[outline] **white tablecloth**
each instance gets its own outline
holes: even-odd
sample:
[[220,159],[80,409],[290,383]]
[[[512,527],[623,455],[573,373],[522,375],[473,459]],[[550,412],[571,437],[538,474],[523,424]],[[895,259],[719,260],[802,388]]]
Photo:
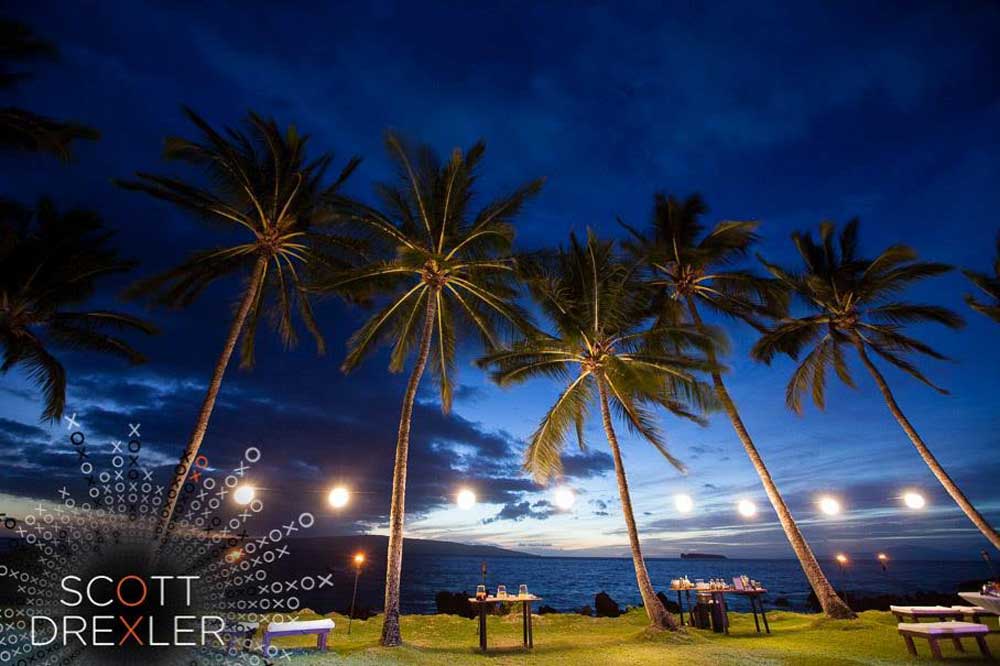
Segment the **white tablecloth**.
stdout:
[[970,592],[960,592],[959,596],[974,605],[979,606],[996,613],[1000,614],[1000,597],[991,596],[987,596],[980,593]]

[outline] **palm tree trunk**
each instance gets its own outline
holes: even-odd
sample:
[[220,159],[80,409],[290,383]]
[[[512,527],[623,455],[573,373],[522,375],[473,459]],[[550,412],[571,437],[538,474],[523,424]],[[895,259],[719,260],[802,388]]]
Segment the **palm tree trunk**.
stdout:
[[607,439],[613,456],[622,509],[627,529],[637,582],[646,612],[652,627],[659,629],[678,630],[678,625],[674,617],[669,613],[656,595],[641,552],[640,544],[625,471],[617,438],[613,427],[606,388],[603,379],[598,378],[598,382],[603,423]]
[[966,515],[978,528],[994,547],[1000,550],[1000,535],[994,527],[990,525],[972,504],[940,464],[901,410],[883,376],[868,356],[863,341],[858,333],[854,332],[852,337],[854,344],[863,363],[873,377],[891,412],[911,441],[921,457],[941,484]]
[[433,294],[429,294],[419,353],[411,374],[402,406],[395,457],[389,531],[384,607],[381,644],[388,647],[401,645],[402,641],[400,626],[400,589],[403,543],[408,452],[412,411],[420,382],[430,353],[436,309],[436,301]]
[[[837,619],[856,619],[856,615],[838,595],[826,576],[783,499],[764,462],[743,423],[736,406],[724,384],[721,374],[714,369],[711,373],[715,391],[759,477],[787,538],[813,591],[824,613],[829,617]],[[693,298],[688,296],[686,301],[693,322],[700,333],[707,333]],[[714,349],[709,348],[707,355],[713,365],[718,364]]]
[[161,512],[160,527],[164,536],[172,527],[171,520],[185,480],[197,456],[208,426],[222,381],[238,339],[257,294],[262,287],[267,262],[266,258],[262,257],[257,260],[251,278],[236,314],[232,320],[224,346],[218,358],[194,428],[186,448],[180,459],[168,491],[165,512]]

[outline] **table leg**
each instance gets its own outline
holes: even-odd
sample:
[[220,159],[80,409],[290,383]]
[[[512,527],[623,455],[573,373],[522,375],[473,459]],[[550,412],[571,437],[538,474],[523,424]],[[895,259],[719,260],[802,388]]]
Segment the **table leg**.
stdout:
[[526,647],[528,646],[528,603],[523,601],[522,606],[522,618],[523,640],[523,646]]
[[526,609],[527,614],[528,630],[528,645],[529,649],[533,649],[533,622],[531,606],[531,602],[527,602]]
[[936,659],[941,659],[943,658],[937,638],[932,636],[928,638],[929,645],[932,655]]
[[484,653],[487,649],[487,637],[486,604],[482,603],[479,606],[479,628],[480,648]]
[[767,634],[771,634],[768,621],[765,610],[763,604],[762,597],[758,597],[758,603],[761,615],[765,628]]
[[987,643],[985,637],[981,635],[977,635],[976,640],[979,648],[983,656],[989,659],[993,659],[991,653]]
[[756,633],[761,633],[760,626],[758,619],[756,599],[754,596],[750,596],[751,609],[753,614],[755,625]]
[[681,626],[685,626],[684,611],[684,607],[682,601],[681,591],[679,589],[677,592],[677,599],[679,610]]
[[720,593],[718,595],[720,604],[721,602],[722,620],[725,634],[729,635],[729,623],[728,610],[725,598],[725,594]]
[[693,607],[691,603],[690,594],[690,590],[685,590],[685,596],[687,604],[689,619],[689,623],[694,627]]

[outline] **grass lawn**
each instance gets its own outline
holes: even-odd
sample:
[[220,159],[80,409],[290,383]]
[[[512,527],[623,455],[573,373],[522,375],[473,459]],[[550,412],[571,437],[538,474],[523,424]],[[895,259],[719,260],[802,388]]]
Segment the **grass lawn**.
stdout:
[[[941,643],[946,661],[933,662],[925,641],[916,642],[920,658],[908,657],[902,639],[896,634],[896,622],[888,612],[864,612],[858,621],[831,621],[819,616],[782,612],[768,613],[773,634],[756,635],[751,614],[731,613],[731,636],[690,629],[680,634],[646,632],[646,617],[639,608],[619,618],[590,618],[577,615],[550,615],[534,617],[535,650],[529,652],[521,648],[521,620],[519,612],[503,617],[490,616],[488,631],[491,649],[487,656],[478,653],[477,621],[451,616],[406,616],[403,620],[404,647],[393,649],[378,648],[381,618],[353,622],[352,634],[348,637],[346,617],[331,614],[337,625],[330,642],[332,649],[325,654],[299,648],[311,644],[308,637],[275,640],[274,645],[292,649],[292,661],[276,660],[294,666],[410,664],[444,666],[475,664],[494,666],[522,664],[581,666],[643,665],[734,665],[748,666],[780,664],[813,665],[947,663],[978,663],[982,660],[973,639],[965,639],[966,654],[959,653],[948,640]],[[993,654],[1000,655],[1000,632],[988,637]]]

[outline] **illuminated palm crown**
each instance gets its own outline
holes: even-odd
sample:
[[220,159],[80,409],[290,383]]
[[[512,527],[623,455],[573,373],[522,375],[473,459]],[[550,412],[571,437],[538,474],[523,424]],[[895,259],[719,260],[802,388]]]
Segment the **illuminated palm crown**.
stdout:
[[708,209],[703,199],[696,194],[683,199],[656,194],[647,235],[622,223],[632,236],[624,245],[633,257],[646,264],[651,274],[649,284],[662,291],[656,312],[667,321],[682,321],[686,319],[684,301],[689,297],[719,313],[746,321],[758,329],[762,329],[761,316],[778,316],[787,308],[787,292],[776,280],[765,278],[735,266],[759,239],[756,231],[759,223],[751,221],[721,221],[708,231],[700,219]]
[[258,265],[262,272],[249,285],[255,292],[241,344],[241,365],[253,366],[256,329],[262,312],[270,309],[282,342],[288,347],[298,342],[292,314],[296,311],[322,353],[326,346],[314,317],[303,271],[322,272],[345,267],[343,256],[358,251],[350,240],[331,234],[325,229],[333,219],[326,202],[360,163],[357,158],[350,159],[336,180],[327,185],[322,184],[333,157],[327,153],[308,161],[306,154],[308,136],[298,134],[293,125],[282,133],[275,121],[249,112],[244,129],[228,128],[221,134],[190,109],[184,112],[201,133],[202,142],[176,137],[168,137],[164,153],[167,159],[181,161],[203,170],[209,184],[207,188],[176,178],[138,172],[136,181],[118,182],[127,189],[141,191],[170,203],[224,229],[241,231],[242,237],[225,246],[196,252],[179,266],[139,283],[130,292],[136,296],[151,296],[161,304],[180,308],[193,303],[215,280],[232,275],[250,275]]
[[915,323],[932,322],[955,328],[962,326],[962,318],[947,308],[898,300],[898,295],[913,283],[948,272],[952,268],[944,264],[918,261],[916,251],[905,245],[891,245],[873,259],[858,257],[858,219],[847,223],[835,239],[835,225],[828,222],[821,223],[818,242],[810,233],[795,233],[792,238],[803,262],[803,270],[798,272],[763,261],[769,272],[798,297],[808,312],[799,317],[784,319],[759,339],[752,349],[752,356],[769,363],[776,354],[784,353],[796,358],[808,347],[812,347],[793,373],[786,390],[786,402],[795,412],[802,412],[801,396],[810,386],[814,403],[822,409],[825,404],[826,373],[831,367],[845,384],[854,386],[843,352],[844,345],[870,350],[888,362],[938,391],[946,392],[928,379],[906,356],[918,353],[938,359],[946,358],[926,344],[904,333],[904,326]]
[[533,299],[556,327],[553,335],[540,334],[516,343],[512,348],[485,357],[478,362],[493,369],[492,378],[500,385],[512,385],[540,375],[569,382],[531,437],[525,456],[525,468],[541,481],[562,473],[561,457],[570,428],[575,426],[579,445],[584,448],[583,425],[594,398],[609,399],[612,411],[635,433],[647,440],[679,470],[685,466],[669,452],[652,410],[659,406],[679,416],[700,422],[700,412],[715,405],[711,390],[694,373],[712,366],[700,353],[712,340],[684,326],[649,327],[648,303],[653,293],[637,280],[635,267],[616,258],[612,242],[602,242],[589,232],[586,244],[571,236],[569,248],[547,257],[541,257],[523,269]]
[[527,315],[516,303],[518,288],[511,246],[514,235],[513,222],[527,200],[540,190],[543,180],[532,181],[476,211],[472,211],[473,187],[485,147],[480,141],[465,152],[456,149],[444,164],[428,146],[412,147],[392,132],[386,135],[386,148],[400,170],[399,183],[382,183],[377,189],[381,209],[342,198],[336,200],[338,215],[373,247],[375,256],[367,265],[344,273],[318,285],[321,290],[384,298],[386,302],[349,340],[349,351],[342,368],[348,372],[382,343],[391,344],[390,371],[401,372],[409,352],[419,345],[427,319],[433,319],[431,363],[444,411],[450,410],[455,376],[455,349],[458,327],[477,331],[488,350],[498,348],[513,331],[531,329]]

